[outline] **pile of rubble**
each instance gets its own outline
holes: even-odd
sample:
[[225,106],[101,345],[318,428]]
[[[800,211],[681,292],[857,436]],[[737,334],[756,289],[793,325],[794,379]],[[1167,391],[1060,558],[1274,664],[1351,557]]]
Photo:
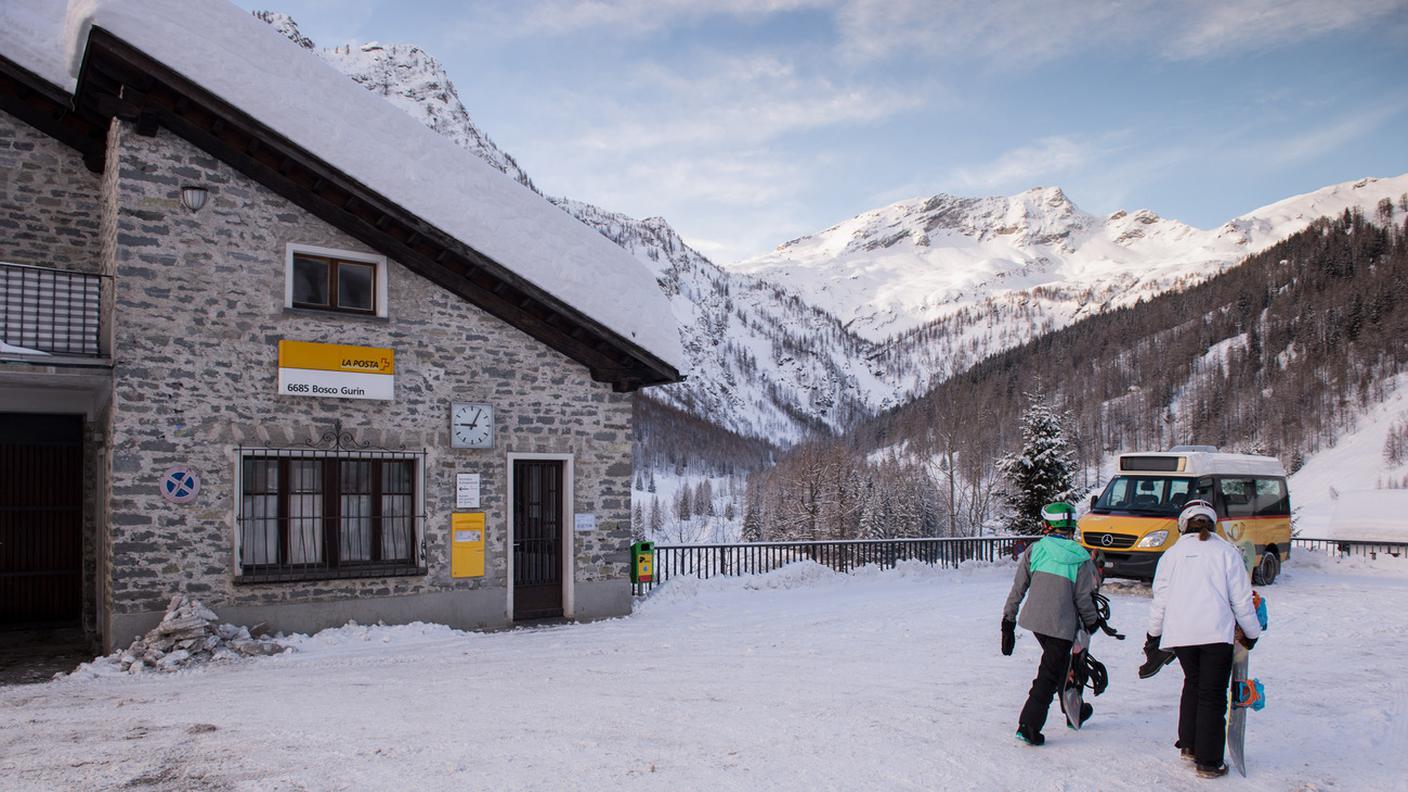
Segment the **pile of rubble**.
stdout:
[[261,631],[261,626],[256,626],[252,636],[250,628],[218,623],[217,615],[197,599],[184,595],[177,595],[171,601],[161,622],[144,636],[140,636],[126,649],[114,653],[110,658],[122,671],[134,674],[152,670],[173,671],[199,663],[281,653],[290,649]]

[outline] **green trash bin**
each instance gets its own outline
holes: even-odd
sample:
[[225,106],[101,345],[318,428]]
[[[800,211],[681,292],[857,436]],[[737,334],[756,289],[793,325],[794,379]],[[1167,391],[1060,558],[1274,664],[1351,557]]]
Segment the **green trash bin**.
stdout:
[[632,584],[653,583],[655,579],[655,547],[653,542],[643,541],[631,544],[631,580]]

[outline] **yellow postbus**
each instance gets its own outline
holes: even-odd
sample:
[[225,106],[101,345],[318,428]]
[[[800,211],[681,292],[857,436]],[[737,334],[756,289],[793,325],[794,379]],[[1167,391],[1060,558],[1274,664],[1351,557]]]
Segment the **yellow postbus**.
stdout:
[[1273,584],[1283,561],[1289,559],[1291,531],[1290,500],[1285,470],[1277,459],[1264,456],[1222,453],[1208,446],[1178,447],[1165,452],[1133,453],[1120,455],[1116,473],[1100,495],[1091,498],[1090,511],[1080,519],[1075,538],[1091,551],[1103,554],[1107,576],[1152,580],[1159,557],[1179,539],[1177,516],[1188,501],[1199,499],[1210,502],[1218,513],[1217,532],[1239,546],[1252,557],[1254,582],[1258,585]]

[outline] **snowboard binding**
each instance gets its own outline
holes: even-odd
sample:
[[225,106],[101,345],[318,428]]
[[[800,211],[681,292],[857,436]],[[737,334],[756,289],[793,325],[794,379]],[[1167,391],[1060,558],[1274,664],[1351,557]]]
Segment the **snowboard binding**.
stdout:
[[1254,678],[1247,680],[1238,680],[1235,685],[1233,693],[1233,706],[1237,708],[1250,709],[1257,712],[1264,708],[1266,701],[1264,688],[1260,680]]

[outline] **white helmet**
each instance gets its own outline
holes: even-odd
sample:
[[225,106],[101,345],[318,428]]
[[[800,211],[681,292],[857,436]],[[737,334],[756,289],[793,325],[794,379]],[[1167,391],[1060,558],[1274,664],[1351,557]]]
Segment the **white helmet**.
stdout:
[[1215,528],[1217,521],[1217,513],[1210,503],[1204,500],[1194,500],[1187,503],[1178,518],[1178,525],[1181,533],[1186,533],[1188,529],[1188,522],[1195,517],[1203,517],[1210,521]]

